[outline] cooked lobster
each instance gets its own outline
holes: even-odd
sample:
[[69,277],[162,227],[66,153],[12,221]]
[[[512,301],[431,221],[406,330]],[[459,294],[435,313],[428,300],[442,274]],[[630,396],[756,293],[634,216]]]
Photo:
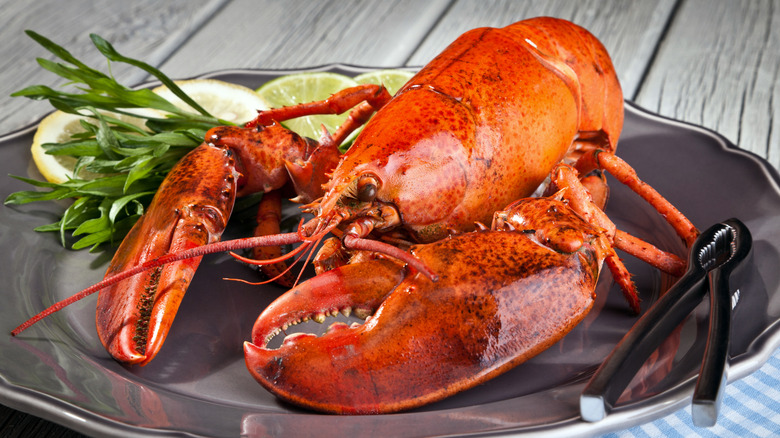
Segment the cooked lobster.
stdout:
[[[338,93],[325,101],[264,111],[244,128],[218,127],[171,171],[149,208],[118,249],[104,281],[81,294],[101,289],[97,313],[98,334],[111,355],[122,362],[146,364],[159,350],[202,254],[225,250],[302,242],[297,252],[309,249],[331,232],[338,237],[327,241],[314,260],[319,275],[297,286],[264,311],[256,324],[252,343],[245,346],[249,370],[269,390],[294,403],[331,412],[386,412],[418,406],[477,384],[542,351],[567,333],[589,311],[602,262],[606,262],[635,312],[640,304],[629,275],[612,248],[624,250],[672,274],[681,274],[686,262],[616,229],[602,211],[607,191],[601,169],[607,169],[660,210],[684,241],[691,243],[699,232],[683,215],[645,184],[614,153],[623,120],[623,96],[612,64],[601,42],[585,30],[563,19],[535,18],[497,29],[483,28],[466,32],[419,72],[392,99],[382,86],[361,86]],[[237,196],[256,191],[273,192],[291,184],[312,218],[296,231],[218,243]],[[297,334],[276,351],[264,348],[268,339],[287,324],[351,309],[373,314],[365,325],[351,329],[337,325],[322,339]],[[319,142],[300,138],[277,123],[306,114],[343,112],[352,108],[348,122],[332,135],[325,132]],[[349,150],[339,158],[336,146],[377,109]],[[264,217],[277,217],[278,201],[269,196]],[[526,200],[548,181],[545,197]],[[493,220],[493,230],[471,231]]]

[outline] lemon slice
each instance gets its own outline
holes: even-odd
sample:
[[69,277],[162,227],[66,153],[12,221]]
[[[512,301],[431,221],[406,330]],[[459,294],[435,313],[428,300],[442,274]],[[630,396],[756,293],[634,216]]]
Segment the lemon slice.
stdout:
[[404,70],[391,69],[389,70],[381,70],[365,73],[357,76],[353,79],[359,84],[369,84],[384,85],[392,96],[416,73]]
[[[176,82],[179,87],[214,116],[227,121],[242,124],[254,118],[259,110],[270,108],[268,104],[250,88],[213,79],[196,79]],[[74,134],[84,131],[79,122],[82,116],[56,111],[42,120],[35,134],[31,150],[36,166],[47,181],[55,183],[63,183],[73,176],[73,172],[77,159],[72,157],[47,154],[41,146],[46,143],[61,143],[69,141]],[[164,85],[152,90],[179,107],[195,111],[177,97]],[[143,128],[147,119],[109,113],[105,113]],[[164,113],[153,109],[134,109],[127,111],[150,117],[164,118]],[[92,173],[82,170],[77,177],[84,179],[93,179],[102,175]]]
[[[60,184],[65,182],[72,178],[77,159],[69,156],[47,154],[42,145],[48,143],[63,143],[71,140],[72,135],[85,131],[81,125],[80,120],[89,118],[59,111],[55,111],[41,121],[35,133],[31,147],[31,153],[36,166],[47,181]],[[144,126],[146,119],[128,116],[127,115],[105,112],[108,115],[138,126]],[[163,117],[161,112],[149,109],[140,110],[134,109],[129,111],[152,117]],[[82,169],[77,177],[84,179],[93,179],[102,175],[89,172]]]
[[[331,95],[343,89],[359,85],[353,79],[347,76],[329,72],[308,72],[283,76],[270,81],[259,88],[257,92],[270,106],[275,108],[326,99]],[[347,119],[348,111],[340,115],[318,115],[302,117],[282,122],[287,127],[302,136],[319,140],[321,133],[320,125],[324,125],[331,134]]]
[[[174,81],[184,92],[215,117],[237,124],[243,124],[255,118],[258,110],[264,110],[269,108],[269,104],[260,96],[251,89],[243,86],[213,79],[192,79],[194,80]],[[178,107],[193,112],[197,112],[179,98],[165,86],[161,86],[154,89],[153,91]]]

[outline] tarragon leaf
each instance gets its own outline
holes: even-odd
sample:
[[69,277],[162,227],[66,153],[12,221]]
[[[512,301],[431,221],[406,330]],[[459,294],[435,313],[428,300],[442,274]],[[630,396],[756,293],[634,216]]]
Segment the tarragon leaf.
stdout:
[[141,61],[126,57],[118,53],[110,43],[101,37],[95,34],[91,34],[90,36],[94,44],[103,55],[110,60],[122,62],[135,66],[147,72],[159,80],[173,92],[178,97],[193,108],[205,116],[210,116],[210,114],[196,102],[187,95],[170,79],[159,70]]
[[[32,31],[26,31],[29,36],[59,59],[38,59],[39,66],[68,81],[68,90],[35,84],[11,94],[36,100],[47,100],[55,109],[85,117],[81,122],[84,132],[76,134],[67,142],[43,145],[47,154],[76,157],[75,176],[83,170],[102,175],[88,180],[77,178],[58,184],[14,176],[38,189],[11,193],[4,204],[17,204],[73,198],[74,202],[63,212],[58,222],[36,228],[37,231],[58,232],[65,247],[69,233],[78,238],[72,248],[96,248],[103,244],[120,241],[144,211],[167,173],[184,154],[201,143],[210,128],[231,123],[214,117],[183,92],[173,81],[152,65],[122,55],[106,40],[96,35],[90,36],[94,45],[109,61],[129,64],[155,77],[197,112],[181,109],[151,90],[144,88],[137,89],[120,84],[112,76],[85,64],[59,45]],[[143,127],[129,122],[121,116],[129,116],[146,120]],[[164,115],[133,111],[146,108],[162,111]]]

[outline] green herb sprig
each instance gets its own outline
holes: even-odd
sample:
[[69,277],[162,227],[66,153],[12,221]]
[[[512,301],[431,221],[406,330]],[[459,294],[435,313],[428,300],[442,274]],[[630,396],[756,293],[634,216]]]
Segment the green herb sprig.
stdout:
[[[37,100],[48,100],[54,108],[68,113],[84,115],[81,125],[86,130],[64,143],[42,145],[48,154],[70,156],[77,159],[73,175],[79,175],[82,170],[103,175],[93,179],[74,178],[61,184],[40,181],[11,175],[40,189],[13,193],[5,200],[5,204],[19,205],[32,202],[75,198],[74,202],[64,211],[58,222],[36,228],[36,231],[59,231],[63,246],[67,246],[67,235],[80,236],[72,245],[73,249],[90,248],[95,251],[101,244],[119,242],[143,213],[167,173],[182,156],[202,142],[207,130],[215,126],[233,124],[214,117],[183,92],[174,82],[157,69],[143,62],[119,54],[109,42],[94,34],[90,35],[92,42],[108,61],[128,64],[147,72],[169,88],[178,97],[198,112],[193,113],[179,108],[147,88],[133,89],[120,84],[112,77],[86,65],[62,47],[32,31],[26,31],[29,36],[65,63],[37,58],[40,67],[68,80],[75,90],[71,93],[41,85],[32,86],[11,94]],[[111,114],[122,114],[145,119],[145,129],[123,121]],[[166,117],[154,117],[132,111],[144,107],[166,112]]]

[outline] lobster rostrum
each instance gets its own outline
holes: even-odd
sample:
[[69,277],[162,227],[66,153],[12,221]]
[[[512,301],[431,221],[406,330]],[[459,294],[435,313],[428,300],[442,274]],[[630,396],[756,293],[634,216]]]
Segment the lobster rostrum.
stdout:
[[[104,281],[80,293],[78,297],[99,290],[97,330],[109,353],[121,362],[145,364],[158,352],[202,254],[242,248],[271,247],[300,241],[306,250],[331,232],[339,238],[326,241],[314,262],[319,275],[284,295],[263,313],[246,348],[248,366],[258,380],[284,398],[309,407],[336,412],[375,412],[402,409],[435,400],[495,375],[552,344],[581,319],[604,260],[635,311],[640,309],[635,289],[613,248],[621,249],[673,274],[683,273],[685,261],[617,230],[602,212],[607,188],[599,169],[606,168],[657,208],[686,242],[692,242],[698,233],[690,222],[613,155],[624,119],[622,93],[607,51],[591,33],[565,20],[544,17],[522,21],[500,29],[482,28],[464,33],[391,98],[382,86],[362,86],[342,91],[324,101],[264,111],[243,128],[218,127],[171,171],[147,211],[116,252]],[[433,378],[421,394],[382,396],[383,382],[373,381],[379,398],[336,404],[316,399],[310,392],[327,391],[320,380],[281,382],[312,367],[310,361],[328,362],[327,355],[346,354],[363,357],[351,369],[366,376],[412,359],[408,350],[380,354],[379,343],[403,344],[424,355],[432,342],[479,358],[482,341],[472,338],[433,339],[449,331],[469,331],[458,323],[464,307],[492,335],[515,337],[532,347],[497,348],[483,369],[470,368],[449,384]],[[236,196],[256,191],[272,192],[293,185],[304,210],[316,216],[293,233],[275,234],[278,228],[261,226],[261,236],[218,243]],[[538,298],[547,303],[562,299],[558,291],[573,292],[579,310],[546,326],[545,337],[529,341],[535,323],[530,317],[511,325],[510,332],[490,321],[490,305],[510,306],[500,312],[522,313],[522,298],[503,299],[504,289],[537,289],[530,278],[546,280]],[[287,341],[278,353],[266,353],[266,339],[286,324],[340,310],[369,314],[378,308],[364,329],[335,331],[318,342],[301,335]],[[301,138],[279,126],[279,121],[310,114],[343,112],[352,108],[349,119],[333,136],[325,132],[319,142]],[[471,233],[478,223],[487,223],[508,205],[505,215],[522,205],[554,206],[562,215],[532,214],[525,225],[502,221],[520,231],[508,231],[494,222],[494,230]],[[377,109],[349,150],[339,158],[336,146]],[[260,208],[264,217],[278,217],[278,196],[266,196]],[[399,320],[393,325],[383,323],[382,335],[362,336],[386,318]],[[512,204],[537,192],[550,179],[545,198]],[[461,298],[458,305],[435,304],[449,293]],[[474,267],[483,273],[473,279],[457,272]],[[407,378],[430,379],[412,368]],[[548,219],[564,221],[542,232]],[[443,318],[428,319],[431,313],[441,313]]]

